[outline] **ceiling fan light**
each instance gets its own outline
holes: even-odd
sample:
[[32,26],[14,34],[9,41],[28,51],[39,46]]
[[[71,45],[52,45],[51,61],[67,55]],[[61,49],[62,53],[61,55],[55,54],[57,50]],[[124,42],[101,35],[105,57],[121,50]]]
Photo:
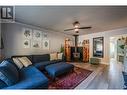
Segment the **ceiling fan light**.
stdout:
[[79,31],[79,29],[75,28],[77,29],[74,29],[75,32]]
[[80,24],[77,20],[76,22],[73,23],[73,26],[76,28],[78,28]]
[[80,26],[76,25],[73,27],[77,28]]

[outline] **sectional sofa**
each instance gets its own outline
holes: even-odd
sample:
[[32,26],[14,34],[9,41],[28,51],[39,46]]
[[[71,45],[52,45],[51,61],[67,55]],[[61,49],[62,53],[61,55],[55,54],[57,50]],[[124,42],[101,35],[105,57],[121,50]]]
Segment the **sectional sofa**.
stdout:
[[[64,56],[62,56],[62,59],[52,60],[50,60],[50,54],[44,54],[42,55],[27,55],[17,56],[13,56],[10,58],[3,60],[1,64],[0,65],[0,88],[3,89],[47,89],[48,87],[49,80],[48,79],[45,75],[44,72],[47,72],[50,77],[54,79],[53,80],[58,76],[62,74],[66,73],[72,70],[73,70],[74,66],[70,64],[67,64],[64,60]],[[33,64],[27,67],[23,67],[22,69],[20,69],[17,67],[12,59],[18,57],[24,57],[24,56],[28,58],[32,63]]]

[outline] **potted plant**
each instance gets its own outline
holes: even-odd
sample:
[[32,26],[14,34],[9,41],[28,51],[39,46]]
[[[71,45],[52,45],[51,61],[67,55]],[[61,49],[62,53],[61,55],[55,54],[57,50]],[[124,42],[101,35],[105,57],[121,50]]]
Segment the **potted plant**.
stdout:
[[61,45],[60,52],[63,53],[64,53],[64,46]]

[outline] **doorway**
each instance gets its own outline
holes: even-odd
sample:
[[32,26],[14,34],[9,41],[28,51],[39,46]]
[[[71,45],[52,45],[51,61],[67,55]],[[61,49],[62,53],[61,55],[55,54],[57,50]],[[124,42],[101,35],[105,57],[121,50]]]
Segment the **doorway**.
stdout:
[[110,60],[117,60],[117,38],[115,37],[111,37],[110,40]]
[[108,74],[109,84],[109,89],[123,89],[123,79],[122,75],[123,65],[121,61],[120,63],[119,56],[122,56],[119,54],[123,54],[118,51],[119,47],[119,43],[118,45],[119,41],[118,43],[119,37],[122,37],[120,36],[114,36],[116,37],[111,37],[110,40],[110,62]]

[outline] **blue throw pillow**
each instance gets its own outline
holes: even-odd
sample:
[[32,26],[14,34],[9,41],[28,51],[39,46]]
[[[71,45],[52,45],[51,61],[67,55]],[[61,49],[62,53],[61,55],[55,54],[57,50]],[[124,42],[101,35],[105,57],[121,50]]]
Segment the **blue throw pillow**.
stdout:
[[1,80],[0,81],[0,89],[6,87],[8,86]]
[[2,81],[6,83],[6,85],[10,86],[18,82],[19,78],[19,74],[15,66],[13,66],[10,62],[6,61],[3,61],[0,65],[0,78]]

